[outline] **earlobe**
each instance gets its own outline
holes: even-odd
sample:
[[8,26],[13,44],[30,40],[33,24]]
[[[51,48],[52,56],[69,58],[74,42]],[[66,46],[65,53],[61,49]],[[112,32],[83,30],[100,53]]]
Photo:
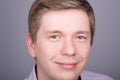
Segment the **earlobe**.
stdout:
[[35,47],[33,46],[35,46],[33,42],[32,41],[30,34],[28,33],[26,37],[26,41],[28,49],[28,50],[30,54],[33,58],[36,58],[35,49]]

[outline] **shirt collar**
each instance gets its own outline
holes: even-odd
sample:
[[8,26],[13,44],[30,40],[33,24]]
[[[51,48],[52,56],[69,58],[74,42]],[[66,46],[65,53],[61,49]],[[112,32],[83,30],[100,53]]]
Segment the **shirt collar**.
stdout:
[[[32,72],[29,77],[29,80],[37,80],[37,69],[36,64],[33,68]],[[81,80],[81,76],[79,76],[78,80]]]

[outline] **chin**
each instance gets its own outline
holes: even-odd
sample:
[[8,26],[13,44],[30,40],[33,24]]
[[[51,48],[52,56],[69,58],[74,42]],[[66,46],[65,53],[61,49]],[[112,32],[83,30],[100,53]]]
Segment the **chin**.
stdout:
[[54,80],[77,80],[79,76],[80,75],[77,76],[76,74],[72,73],[62,73],[57,75],[59,76],[56,78],[59,78]]
[[[62,77],[59,79],[58,80],[77,80],[78,79],[78,77],[71,77],[70,75],[69,77]],[[57,80],[57,79],[56,80]]]

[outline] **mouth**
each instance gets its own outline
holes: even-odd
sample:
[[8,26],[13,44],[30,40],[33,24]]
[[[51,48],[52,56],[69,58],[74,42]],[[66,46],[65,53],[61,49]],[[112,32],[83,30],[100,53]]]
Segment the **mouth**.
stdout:
[[55,62],[58,66],[64,69],[71,70],[71,69],[75,69],[78,63],[76,62]]

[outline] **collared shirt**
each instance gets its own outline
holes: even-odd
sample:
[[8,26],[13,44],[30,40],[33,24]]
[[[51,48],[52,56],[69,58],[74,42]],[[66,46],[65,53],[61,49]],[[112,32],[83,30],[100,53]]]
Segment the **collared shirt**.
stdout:
[[[83,71],[81,75],[82,76],[78,78],[80,79],[81,77],[81,80],[114,80],[110,77],[105,75],[92,72],[88,71]],[[31,73],[28,78],[24,79],[25,80],[37,80],[36,76],[35,67],[34,67]]]

